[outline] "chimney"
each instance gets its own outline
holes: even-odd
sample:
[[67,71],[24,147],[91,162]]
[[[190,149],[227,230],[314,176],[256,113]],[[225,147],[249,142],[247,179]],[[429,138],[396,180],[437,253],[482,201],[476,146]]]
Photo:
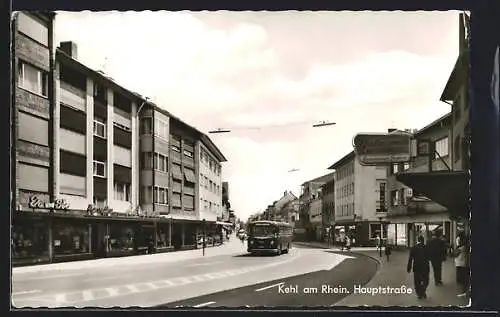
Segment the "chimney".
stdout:
[[60,49],[68,55],[72,57],[73,59],[77,59],[77,44],[74,42],[70,41],[60,42]]

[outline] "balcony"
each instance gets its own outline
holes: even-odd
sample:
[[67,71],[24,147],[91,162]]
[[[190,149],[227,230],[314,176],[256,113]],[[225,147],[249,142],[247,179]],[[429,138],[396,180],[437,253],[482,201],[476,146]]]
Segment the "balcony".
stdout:
[[61,103],[62,103],[80,110],[82,111],[86,111],[86,91],[82,90],[71,85],[61,81],[60,84],[60,99]]

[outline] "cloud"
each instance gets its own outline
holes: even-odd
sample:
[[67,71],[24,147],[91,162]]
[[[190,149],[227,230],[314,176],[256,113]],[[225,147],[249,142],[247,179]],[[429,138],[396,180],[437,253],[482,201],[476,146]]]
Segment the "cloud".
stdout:
[[[78,45],[79,60],[94,69],[102,69],[124,87],[148,97],[189,123],[206,132],[218,128],[232,128],[232,134],[210,135],[228,159],[223,168],[223,177],[229,181],[232,206],[241,218],[261,210],[281,196],[286,188],[297,193],[302,182],[328,172],[326,168],[352,150],[352,137],[359,132],[382,132],[390,128],[421,128],[449,110],[449,106],[437,101],[456,60],[458,41],[457,12],[412,13],[392,12],[186,12],[60,12],[56,19],[56,41],[74,40]],[[337,122],[335,126],[312,128],[312,124],[323,120]],[[295,173],[286,173],[293,168],[301,169]],[[262,129],[248,129],[257,126]]]

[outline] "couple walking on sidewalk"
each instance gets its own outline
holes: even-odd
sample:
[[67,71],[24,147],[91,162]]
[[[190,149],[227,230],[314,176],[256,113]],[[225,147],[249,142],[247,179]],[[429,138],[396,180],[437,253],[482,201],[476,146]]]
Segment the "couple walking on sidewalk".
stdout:
[[[410,254],[407,265],[407,272],[410,273],[413,271],[413,275],[416,293],[419,299],[427,298],[426,290],[429,283],[430,265],[432,265],[435,285],[439,286],[443,285],[442,278],[442,264],[446,259],[448,247],[446,242],[442,239],[442,235],[440,231],[436,231],[432,239],[426,245],[424,242],[424,237],[420,236],[418,238],[418,243],[410,249]],[[457,245],[456,258],[455,262],[457,266],[457,281],[464,289],[464,293],[458,296],[463,296],[468,288],[468,284],[466,281],[469,279],[464,278],[464,270],[460,270],[457,262],[457,258],[464,257],[467,252],[465,245],[465,236]]]

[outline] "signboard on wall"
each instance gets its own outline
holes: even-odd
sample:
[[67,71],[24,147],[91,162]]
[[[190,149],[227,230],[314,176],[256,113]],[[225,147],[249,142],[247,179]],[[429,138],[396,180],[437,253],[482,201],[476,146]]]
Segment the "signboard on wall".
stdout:
[[30,197],[29,202],[29,207],[33,209],[44,209],[63,210],[67,210],[69,209],[69,205],[67,201],[63,199],[57,199],[53,201],[55,202],[48,202],[44,201],[39,197],[35,195]]
[[411,134],[357,134],[354,138],[353,143],[355,152],[361,165],[384,165],[394,163],[400,163],[409,161],[411,157]]

